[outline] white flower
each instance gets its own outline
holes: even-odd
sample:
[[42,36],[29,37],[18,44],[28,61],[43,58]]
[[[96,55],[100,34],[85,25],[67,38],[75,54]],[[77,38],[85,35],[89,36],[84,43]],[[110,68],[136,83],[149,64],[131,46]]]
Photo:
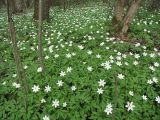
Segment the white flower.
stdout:
[[111,55],[109,58],[112,60],[115,58]]
[[124,75],[122,74],[118,74],[118,78],[120,79],[124,79]]
[[35,92],[35,93],[39,91],[40,90],[39,85],[34,85],[32,88],[33,92]]
[[160,97],[158,95],[155,100],[156,102],[160,104]]
[[147,83],[151,85],[152,83],[153,85],[153,81],[152,80],[148,80]]
[[46,114],[43,118],[43,120],[50,120],[49,116],[46,116]]
[[100,43],[100,46],[103,46],[104,44],[104,42]]
[[67,55],[66,53],[66,58],[71,58],[71,54],[69,52]]
[[67,105],[67,103],[65,101],[63,104],[63,107],[66,107]]
[[41,103],[45,103],[47,101],[45,99],[41,99]]
[[52,106],[56,108],[59,107],[59,102],[56,98],[53,102],[52,100]]
[[6,85],[6,81],[5,80],[2,84],[2,85]]
[[117,55],[119,55],[119,56],[123,54],[120,52],[118,52]]
[[157,52],[159,50],[157,48],[153,48],[155,49],[153,50]]
[[57,58],[60,56],[57,54],[55,54],[54,57]]
[[49,59],[49,56],[45,56],[45,59]]
[[106,113],[108,114],[106,115],[112,114],[112,109],[113,111],[112,106],[110,102],[106,107],[104,111]]
[[74,86],[72,86],[71,89],[73,91],[75,91],[77,88]]
[[16,82],[12,83],[12,85],[16,88],[20,88],[22,86],[18,83],[14,83]]
[[66,75],[67,74],[63,71],[61,71],[60,73],[60,77],[61,75],[62,77]]
[[144,51],[143,56],[147,56],[147,52],[146,54]]
[[121,56],[117,56],[116,58],[117,60],[121,60],[123,58]]
[[103,65],[105,69],[109,70],[110,68],[111,70],[111,66],[110,62],[106,61]]
[[42,72],[42,67],[39,67],[37,70],[37,72]]
[[24,69],[27,69],[29,67],[26,65],[25,64]]
[[63,85],[64,82],[61,80],[60,79],[57,83],[58,87],[64,86]]
[[92,51],[88,50],[88,52],[87,52],[90,56],[92,53]]
[[128,66],[129,65],[128,62],[123,63]]
[[98,31],[96,31],[96,33],[101,33]]
[[13,76],[15,78],[17,75],[18,74],[13,74],[12,78]]
[[67,72],[71,72],[72,70],[71,66],[70,68],[69,66],[67,69]]
[[51,87],[48,85],[49,86],[45,86],[45,90],[44,91],[48,93],[49,92],[51,91]]
[[147,99],[148,99],[146,95],[143,95],[142,98],[143,100],[147,101]]
[[155,62],[154,65],[155,67],[159,67],[159,63]]
[[86,64],[88,62],[83,62],[83,64]]
[[158,79],[155,77],[153,77],[152,80],[154,83],[158,83]]
[[81,51],[84,47],[82,45],[79,45],[78,47]]
[[111,48],[107,47],[106,46],[106,50],[109,50]]
[[132,56],[134,54],[131,52],[128,54]]
[[134,56],[137,60],[140,56],[139,54],[135,54]]
[[88,68],[87,66],[87,70],[91,72],[93,69],[90,65]]
[[143,46],[144,51],[146,48],[146,46]]
[[98,88],[97,93],[99,94],[103,94],[103,90],[104,91],[102,88]]
[[134,61],[133,63],[134,65],[138,65],[138,61]]
[[122,64],[120,61],[118,61],[115,63],[119,66],[123,65]]
[[101,58],[101,55],[97,54],[96,57],[97,58]]
[[72,56],[75,56],[77,54],[73,52],[72,54],[71,52]]
[[129,95],[133,96],[134,95],[133,91],[129,91]]
[[123,54],[122,57],[125,58],[128,56],[125,54]]
[[100,81],[98,81],[99,85],[99,86],[103,86],[103,88],[106,83],[105,81],[100,79]]
[[136,47],[140,46],[140,43],[136,43],[135,46]]
[[151,58],[154,58],[155,56],[154,52],[153,54],[152,52],[150,55]]
[[149,66],[149,69],[153,71],[155,71],[155,68],[153,66]]
[[127,102],[127,105],[125,106],[127,109],[127,111],[133,111],[133,108],[136,106],[132,103],[134,102]]

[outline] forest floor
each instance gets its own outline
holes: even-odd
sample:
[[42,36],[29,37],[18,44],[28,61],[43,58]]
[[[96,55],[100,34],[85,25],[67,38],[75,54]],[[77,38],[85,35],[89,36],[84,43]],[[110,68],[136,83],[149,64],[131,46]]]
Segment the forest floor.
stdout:
[[26,114],[23,106],[24,102],[23,97],[23,87],[21,83],[17,82],[15,63],[13,57],[11,43],[8,38],[7,21],[6,13],[0,13],[0,87],[0,120],[17,120],[26,118],[33,120],[43,119],[48,116],[53,120],[109,120],[113,119],[120,120],[141,120],[142,118],[145,120],[159,120],[160,118],[160,54],[158,46],[160,45],[160,12],[157,11],[152,13],[142,8],[135,18],[130,27],[128,36],[131,40],[128,42],[116,39],[113,35],[111,22],[112,18],[112,14],[111,9],[103,6],[96,6],[92,7],[76,8],[68,10],[65,12],[58,9],[52,9],[50,13],[51,17],[51,21],[49,23],[45,22],[43,26],[43,51],[45,67],[43,74],[37,60],[37,53],[38,37],[37,33],[38,29],[36,23],[32,19],[32,12],[18,16],[14,16],[15,27],[17,35],[16,35],[26,75],[26,80],[28,81],[29,91],[27,98],[28,102],[28,113]]

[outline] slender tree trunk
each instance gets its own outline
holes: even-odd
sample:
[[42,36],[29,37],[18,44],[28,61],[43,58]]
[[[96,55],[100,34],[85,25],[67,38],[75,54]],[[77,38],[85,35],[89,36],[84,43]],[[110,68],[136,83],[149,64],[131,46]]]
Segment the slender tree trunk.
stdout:
[[8,17],[8,21],[9,29],[10,37],[12,44],[13,53],[16,66],[17,73],[18,77],[18,82],[21,83],[24,88],[24,94],[25,92],[24,96],[25,95],[24,99],[26,111],[27,111],[27,100],[28,88],[28,84],[26,80],[24,71],[20,56],[20,54],[17,44],[16,38],[16,34],[14,24],[12,17],[12,13],[13,14],[11,9],[9,8],[12,6],[12,2],[11,0],[7,0],[7,7]]
[[42,15],[43,7],[42,9],[43,5],[42,7],[43,3],[43,0],[39,0],[39,26],[38,39],[38,46],[39,60],[40,66],[42,69],[43,71],[44,69],[43,57],[43,53],[42,50],[43,52],[42,43]]
[[[42,16],[45,16],[41,18],[44,18],[41,20],[45,20],[43,19],[48,20],[49,20],[49,12],[51,4],[51,0],[45,0],[44,5],[45,3],[44,10],[46,12],[41,11],[45,14]],[[42,8],[43,8],[43,7],[42,6]]]
[[66,11],[66,0],[63,0],[63,10]]
[[34,14],[33,18],[36,20],[38,20],[39,16],[38,14],[39,12],[38,13],[39,9],[39,0],[34,0]]
[[127,33],[128,29],[128,28],[134,17],[139,7],[140,1],[142,0],[133,0],[130,7],[129,8],[127,13],[123,21],[123,25],[121,30],[121,34],[123,34]]
[[16,13],[16,9],[15,2],[16,1],[12,0],[10,2],[10,4],[8,4],[10,8],[10,10],[12,13]]
[[[49,20],[49,12],[50,8],[51,0],[45,0],[44,2],[43,0],[42,9],[43,9],[42,14],[42,20]],[[34,0],[34,13],[33,18],[36,20],[40,19],[39,18],[39,0]]]

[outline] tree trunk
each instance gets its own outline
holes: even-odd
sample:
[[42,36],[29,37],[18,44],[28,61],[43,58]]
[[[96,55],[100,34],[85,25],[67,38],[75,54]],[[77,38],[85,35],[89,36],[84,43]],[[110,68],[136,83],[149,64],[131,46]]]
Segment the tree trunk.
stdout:
[[123,34],[127,33],[129,25],[132,21],[137,11],[141,0],[133,0],[130,7],[129,8],[127,13],[123,21],[123,25],[121,31],[122,36]]
[[120,24],[123,18],[124,10],[124,0],[117,0],[116,4],[115,5],[114,16],[112,20],[112,22],[113,26],[116,31],[119,31],[120,27],[119,29],[120,25]]
[[[50,0],[46,0],[42,2],[42,20],[49,20],[49,16],[50,4]],[[33,18],[36,20],[40,19],[39,18],[39,0],[34,0],[34,14]]]
[[24,1],[22,0],[11,0],[11,4],[9,4],[11,10],[13,14],[15,14],[23,12],[25,7],[24,6]]
[[39,26],[38,39],[38,50],[39,56],[38,54],[39,60],[38,58],[40,65],[40,66],[42,69],[43,71],[44,69],[43,57],[43,53],[42,42],[42,7],[43,3],[41,2],[44,0],[39,0]]
[[67,8],[66,7],[66,0],[63,0],[63,9],[65,12]]
[[8,19],[8,23],[9,27],[8,25],[10,36],[10,37],[12,44],[13,53],[16,66],[17,74],[18,78],[18,82],[19,82],[23,85],[24,89],[25,96],[24,99],[26,111],[27,111],[27,100],[28,88],[28,84],[26,80],[24,71],[20,56],[20,54],[17,44],[16,38],[16,34],[14,24],[12,17],[12,9],[9,8],[12,6],[12,2],[11,0],[7,0],[7,7]]
[[15,6],[16,10],[15,13],[19,13],[23,12],[24,8],[24,1],[22,0],[15,0],[14,3],[15,1]]
[[0,0],[0,6],[6,5],[6,1],[4,0]]

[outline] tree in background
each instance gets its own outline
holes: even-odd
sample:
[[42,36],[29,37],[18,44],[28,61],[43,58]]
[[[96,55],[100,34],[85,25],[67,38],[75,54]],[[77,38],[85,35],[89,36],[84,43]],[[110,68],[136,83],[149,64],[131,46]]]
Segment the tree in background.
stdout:
[[[49,20],[49,12],[50,8],[51,0],[43,0],[42,3],[42,20]],[[34,0],[34,13],[33,18],[36,20],[40,19],[39,18],[39,0]]]
[[64,11],[67,11],[65,10],[69,8],[69,0],[63,0],[63,7]]
[[142,0],[132,0],[125,14],[125,8],[127,4],[125,4],[125,0],[117,0],[115,4],[114,15],[113,20],[112,18],[112,22],[115,32],[122,37],[127,33],[129,26],[133,19],[139,7],[139,5],[141,1]]
[[110,1],[108,0],[102,0],[103,3],[108,3]]
[[149,10],[153,10],[160,9],[160,0],[151,0],[149,8],[151,9]]
[[12,13],[17,14],[18,13],[22,13],[23,12],[25,7],[24,8],[25,4],[23,0],[11,0],[10,8],[11,8]]

